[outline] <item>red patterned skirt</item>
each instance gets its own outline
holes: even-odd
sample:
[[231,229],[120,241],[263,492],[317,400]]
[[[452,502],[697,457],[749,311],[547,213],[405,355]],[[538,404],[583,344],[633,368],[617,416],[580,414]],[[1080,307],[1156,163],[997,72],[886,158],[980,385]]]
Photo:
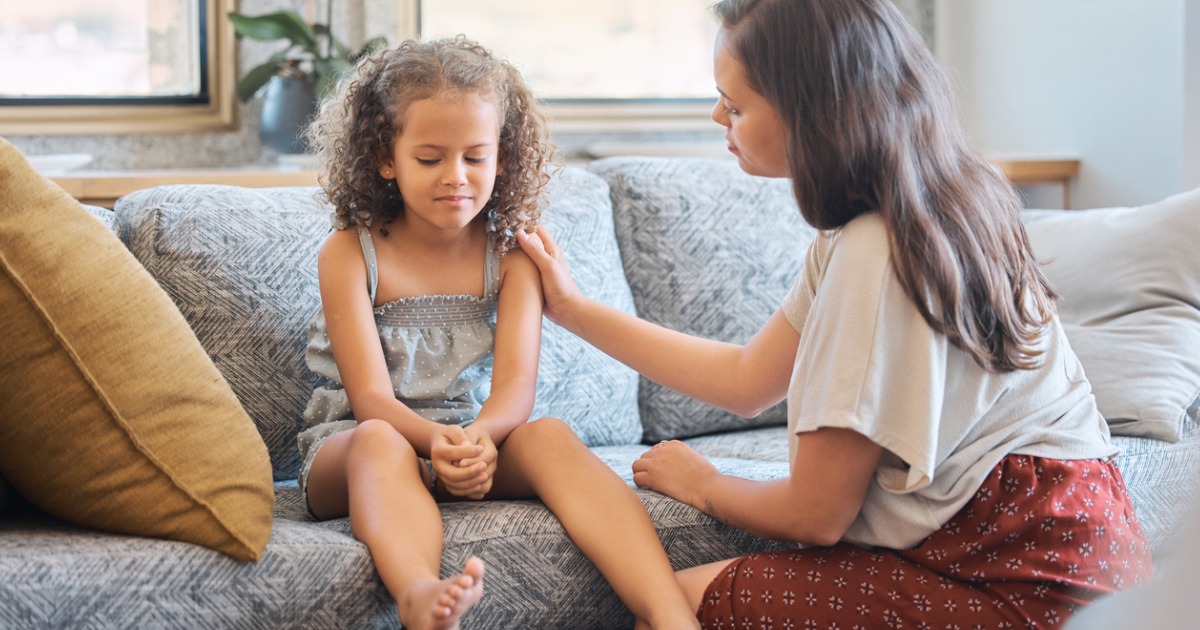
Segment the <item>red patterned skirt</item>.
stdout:
[[1147,581],[1152,577],[1149,544],[1136,518],[1120,473],[1114,462],[1095,460],[1065,461],[1010,454],[994,468],[970,502],[937,531],[912,550],[867,549],[851,544],[756,554],[737,559],[708,586],[698,614],[704,628],[764,630],[886,628],[1052,628],[1060,626],[1075,610],[1104,594]]

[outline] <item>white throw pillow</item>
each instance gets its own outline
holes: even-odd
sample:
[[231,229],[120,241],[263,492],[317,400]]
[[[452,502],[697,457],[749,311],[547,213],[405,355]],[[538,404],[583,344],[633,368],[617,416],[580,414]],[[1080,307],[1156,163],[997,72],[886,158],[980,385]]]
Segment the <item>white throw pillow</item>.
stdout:
[[1114,434],[1177,441],[1200,392],[1200,188],[1142,207],[1052,212],[1028,212],[1025,223],[1035,251],[1049,280],[1060,294],[1059,313],[1068,338],[1092,384],[1099,408]]

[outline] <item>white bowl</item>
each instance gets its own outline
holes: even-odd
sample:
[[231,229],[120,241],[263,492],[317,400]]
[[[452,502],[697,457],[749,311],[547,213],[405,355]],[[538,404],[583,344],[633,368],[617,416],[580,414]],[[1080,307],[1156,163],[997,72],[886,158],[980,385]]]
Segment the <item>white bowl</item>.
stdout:
[[65,154],[30,156],[26,157],[30,164],[39,172],[45,175],[59,174],[80,168],[91,162],[93,156],[89,154],[80,153],[76,154]]

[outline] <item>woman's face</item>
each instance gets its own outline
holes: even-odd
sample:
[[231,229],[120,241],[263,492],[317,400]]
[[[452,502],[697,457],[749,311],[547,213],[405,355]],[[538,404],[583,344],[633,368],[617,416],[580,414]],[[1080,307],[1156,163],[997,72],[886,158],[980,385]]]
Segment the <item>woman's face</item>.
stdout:
[[766,99],[751,88],[742,64],[730,51],[726,32],[723,28],[718,34],[715,46],[714,76],[720,96],[712,112],[712,120],[726,128],[727,147],[738,159],[740,167],[748,174],[769,177],[788,177],[790,172],[787,161],[786,145],[789,134],[776,112]]

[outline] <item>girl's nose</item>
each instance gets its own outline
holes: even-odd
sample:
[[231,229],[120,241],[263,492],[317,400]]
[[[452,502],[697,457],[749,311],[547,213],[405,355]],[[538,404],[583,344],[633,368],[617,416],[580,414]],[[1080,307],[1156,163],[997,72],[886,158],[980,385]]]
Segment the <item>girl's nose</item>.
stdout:
[[447,185],[458,186],[464,185],[467,181],[466,176],[466,165],[460,161],[450,161],[447,168],[443,173],[443,183]]

